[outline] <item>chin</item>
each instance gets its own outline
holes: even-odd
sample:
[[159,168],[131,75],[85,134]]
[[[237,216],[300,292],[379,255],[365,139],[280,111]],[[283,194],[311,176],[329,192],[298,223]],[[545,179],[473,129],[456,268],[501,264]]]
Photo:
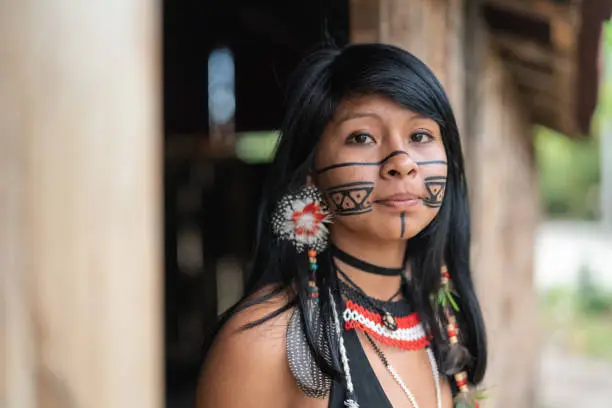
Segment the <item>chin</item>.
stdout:
[[382,216],[373,212],[348,219],[336,218],[335,225],[332,229],[339,227],[354,236],[371,241],[379,241],[384,242],[408,240],[414,237],[427,227],[434,217],[419,217],[407,214],[404,220],[403,235],[399,214],[390,217],[386,214]]

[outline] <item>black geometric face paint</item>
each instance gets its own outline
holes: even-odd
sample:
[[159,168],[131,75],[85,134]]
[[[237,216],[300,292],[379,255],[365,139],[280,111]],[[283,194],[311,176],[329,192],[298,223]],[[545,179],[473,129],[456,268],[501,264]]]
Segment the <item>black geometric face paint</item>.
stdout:
[[321,174],[330,170],[331,170],[343,167],[362,166],[377,166],[381,165],[393,157],[400,155],[409,155],[407,152],[398,150],[391,153],[381,160],[377,162],[348,162],[340,163],[324,167],[320,169],[316,170],[316,173],[320,175]]
[[363,214],[372,211],[372,203],[370,197],[374,187],[374,182],[353,182],[332,187],[326,190],[327,197],[334,214],[343,216]]
[[416,162],[416,164],[420,166],[423,165],[447,165],[447,162],[443,160],[433,160],[431,161],[426,161]]
[[403,238],[405,233],[405,221],[406,223],[405,216],[405,212],[402,212],[400,215],[400,220],[401,226],[400,233],[400,237]]
[[[398,150],[391,153],[381,160],[377,162],[348,162],[340,163],[324,167],[315,171],[319,175],[330,170],[344,167],[363,166],[377,166],[381,165],[393,157],[400,155],[409,155],[407,152]],[[447,162],[443,160],[433,160],[431,161],[426,161],[416,162],[417,165],[447,165]]]
[[437,208],[441,207],[444,196],[447,178],[444,176],[434,176],[425,178],[424,182],[429,196],[423,200],[423,204],[431,208]]

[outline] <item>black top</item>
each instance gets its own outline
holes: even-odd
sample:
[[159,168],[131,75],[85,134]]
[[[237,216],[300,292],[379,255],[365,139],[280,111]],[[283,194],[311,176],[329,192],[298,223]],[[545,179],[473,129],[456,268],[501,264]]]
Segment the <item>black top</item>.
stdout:
[[[344,342],[347,353],[349,357],[349,365],[355,392],[355,397],[361,408],[393,408],[384,391],[376,375],[371,366],[358,338],[355,330],[344,331]],[[329,399],[329,408],[345,408],[344,402],[346,398],[346,389],[345,384],[333,381]]]

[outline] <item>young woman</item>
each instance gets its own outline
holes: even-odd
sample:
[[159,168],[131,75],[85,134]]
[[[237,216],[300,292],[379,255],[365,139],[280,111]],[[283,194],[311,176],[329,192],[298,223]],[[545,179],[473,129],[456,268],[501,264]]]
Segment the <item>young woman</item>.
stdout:
[[395,47],[377,43],[317,51],[299,66],[291,83],[285,120],[262,207],[252,276],[244,299],[227,314],[206,360],[198,392],[197,408],[292,407],[328,407],[425,408],[472,407],[478,405],[470,387],[482,381],[486,365],[486,342],[482,316],[471,280],[469,267],[470,227],[465,176],[459,134],[447,96],[432,72],[412,54]]

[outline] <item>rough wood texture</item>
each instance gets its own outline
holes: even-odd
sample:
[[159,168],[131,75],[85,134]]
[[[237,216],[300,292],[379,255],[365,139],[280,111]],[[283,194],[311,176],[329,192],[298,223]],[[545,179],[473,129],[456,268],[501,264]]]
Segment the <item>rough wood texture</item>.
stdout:
[[539,353],[536,297],[533,286],[533,269],[534,233],[539,214],[537,182],[528,117],[513,85],[498,58],[490,54],[487,59],[481,81],[473,96],[477,101],[479,113],[474,132],[468,135],[469,154],[466,158],[470,180],[473,229],[473,272],[488,331],[489,341],[489,367],[484,387],[491,387],[486,407],[533,407],[535,403],[535,379]]
[[[489,14],[489,23],[495,34],[494,38],[509,69],[513,71],[514,79],[524,88],[529,88],[523,96],[523,103],[531,108],[532,120],[572,136],[580,133],[584,125],[580,123],[578,112],[579,106],[577,102],[580,89],[579,81],[584,82],[585,78],[580,77],[579,66],[579,42],[582,24],[599,24],[593,21],[582,21],[580,12],[581,2],[555,2],[551,0],[482,0]],[[532,106],[531,92],[543,92],[554,95],[557,102],[544,106]],[[547,38],[530,38],[536,25],[547,32]],[[508,19],[514,20],[514,26],[503,22]],[[589,48],[595,44],[581,44]]]
[[0,268],[3,278],[0,295],[2,323],[0,406],[7,408],[109,408],[160,407],[162,399],[161,310],[160,184],[159,39],[158,11],[152,2],[140,0],[111,0],[95,3],[73,0],[4,2],[0,16],[0,184],[3,203],[0,210]]

